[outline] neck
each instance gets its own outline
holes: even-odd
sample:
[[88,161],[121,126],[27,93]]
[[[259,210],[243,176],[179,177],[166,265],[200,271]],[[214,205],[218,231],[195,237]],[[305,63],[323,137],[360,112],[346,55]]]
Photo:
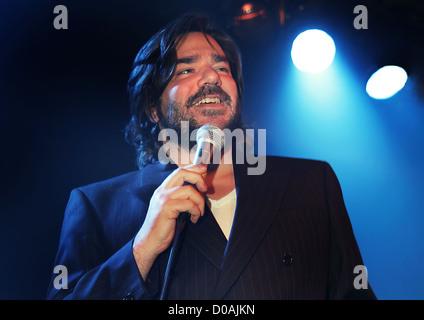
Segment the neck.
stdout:
[[213,165],[213,164],[208,167],[208,171],[205,177],[205,181],[208,187],[206,194],[207,197],[214,200],[220,199],[232,191],[235,187],[235,182],[233,165],[232,160],[232,150],[231,146],[224,148],[224,152],[221,158],[221,163],[218,165]]
[[227,164],[229,163],[221,163],[216,169],[212,171],[208,170],[207,174],[205,177],[205,181],[208,187],[206,194],[207,197],[214,200],[217,200],[223,197],[232,191],[235,187],[235,181],[233,167],[233,163]]

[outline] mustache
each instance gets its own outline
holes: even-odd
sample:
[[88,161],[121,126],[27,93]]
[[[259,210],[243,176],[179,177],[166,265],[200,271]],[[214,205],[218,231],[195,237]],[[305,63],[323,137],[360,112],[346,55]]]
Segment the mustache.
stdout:
[[191,108],[194,104],[195,102],[203,99],[210,95],[213,95],[218,96],[222,103],[226,104],[230,104],[232,100],[230,96],[220,87],[216,85],[210,86],[212,85],[205,85],[207,86],[202,86],[197,93],[192,96],[188,98],[186,106],[188,107],[186,108]]

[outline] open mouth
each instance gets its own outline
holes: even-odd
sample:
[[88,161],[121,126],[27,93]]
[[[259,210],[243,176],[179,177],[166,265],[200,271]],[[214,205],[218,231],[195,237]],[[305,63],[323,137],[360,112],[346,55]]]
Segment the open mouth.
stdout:
[[200,106],[200,105],[217,104],[221,104],[221,99],[216,97],[217,98],[205,98],[198,101],[197,103],[193,104],[193,107]]
[[230,106],[231,102],[231,97],[221,88],[217,86],[213,86],[207,85],[200,88],[198,92],[192,96],[188,98],[187,103],[187,108],[194,107],[205,107],[209,106],[218,108],[219,107],[226,107]]

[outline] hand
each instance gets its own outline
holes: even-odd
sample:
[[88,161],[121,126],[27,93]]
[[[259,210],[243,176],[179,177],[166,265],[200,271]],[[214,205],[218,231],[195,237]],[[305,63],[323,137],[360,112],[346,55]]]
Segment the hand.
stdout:
[[[195,166],[192,165],[177,169],[171,173],[155,191],[152,196],[144,223],[135,238],[133,245],[133,253],[143,279],[145,279],[154,261],[158,255],[169,247],[174,237],[176,224],[176,220],[181,212],[186,212],[190,213],[190,220],[195,224],[204,213],[204,207],[205,203],[203,194],[208,189],[202,175],[206,172],[208,166],[200,165]],[[190,183],[185,186],[185,182]]]

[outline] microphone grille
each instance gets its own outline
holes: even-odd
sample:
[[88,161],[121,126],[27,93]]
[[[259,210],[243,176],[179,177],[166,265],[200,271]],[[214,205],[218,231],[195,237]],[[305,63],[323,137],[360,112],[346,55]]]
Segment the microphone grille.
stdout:
[[207,124],[199,128],[197,132],[196,139],[197,143],[199,144],[199,143],[202,139],[214,145],[215,149],[222,149],[224,145],[225,140],[225,136],[222,130],[218,127],[213,125]]

